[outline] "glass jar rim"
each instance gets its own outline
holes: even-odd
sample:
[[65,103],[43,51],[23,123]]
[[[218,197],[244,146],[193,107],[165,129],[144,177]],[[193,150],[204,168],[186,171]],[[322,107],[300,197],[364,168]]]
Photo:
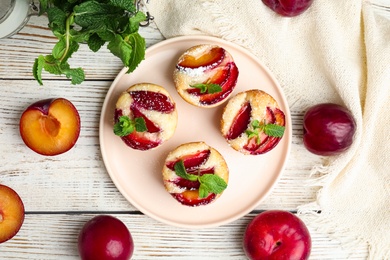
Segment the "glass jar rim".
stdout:
[[8,16],[4,20],[0,22],[0,39],[7,38],[15,34],[21,30],[25,25],[28,21],[32,13],[31,8],[31,4],[33,0],[12,0],[15,4]]
[[16,0],[0,0],[0,23],[7,19],[10,14],[11,14],[15,6]]

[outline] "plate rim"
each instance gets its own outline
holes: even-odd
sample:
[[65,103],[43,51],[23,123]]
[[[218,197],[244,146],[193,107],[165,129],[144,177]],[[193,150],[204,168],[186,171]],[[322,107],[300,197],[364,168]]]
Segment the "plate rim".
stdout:
[[133,199],[124,190],[123,185],[121,185],[115,175],[111,171],[106,162],[106,156],[104,150],[104,136],[103,132],[104,118],[105,113],[103,111],[107,106],[109,99],[117,84],[121,79],[123,75],[127,73],[128,67],[123,67],[112,82],[105,95],[101,110],[99,121],[99,141],[100,151],[105,169],[115,186],[121,194],[132,206],[136,208],[145,215],[163,223],[173,226],[188,229],[195,229],[216,227],[228,224],[243,217],[252,211],[256,207],[271,193],[281,177],[289,158],[292,140],[292,126],[290,109],[284,92],[275,76],[263,62],[248,50],[237,44],[214,36],[202,35],[187,35],[185,36],[178,36],[163,40],[147,48],[145,54],[145,58],[156,49],[158,49],[169,44],[182,41],[201,41],[203,40],[223,44],[239,50],[252,58],[257,62],[270,78],[276,86],[280,96],[281,100],[285,106],[285,116],[291,120],[286,120],[287,133],[288,142],[286,142],[286,153],[280,168],[280,170],[275,177],[275,180],[272,184],[260,199],[256,199],[256,202],[252,205],[248,206],[246,211],[242,211],[231,216],[215,222],[204,224],[184,224],[169,220],[156,215],[148,210],[139,203]]

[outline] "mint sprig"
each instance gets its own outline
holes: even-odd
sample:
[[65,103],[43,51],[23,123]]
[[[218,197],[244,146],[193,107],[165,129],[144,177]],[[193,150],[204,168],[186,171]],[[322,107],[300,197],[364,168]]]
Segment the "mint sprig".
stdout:
[[220,177],[214,174],[204,174],[200,176],[201,175],[188,174],[185,168],[183,160],[179,160],[179,161],[175,163],[174,168],[176,175],[177,175],[182,178],[192,181],[199,181],[200,184],[199,189],[199,197],[201,198],[205,198],[211,193],[219,194],[223,192],[227,187],[227,183]]
[[126,136],[130,134],[135,131],[139,132],[143,132],[147,131],[146,123],[145,122],[144,118],[140,117],[138,117],[133,120],[132,120],[127,116],[121,116],[118,121],[114,126],[113,130],[115,135],[120,136]]
[[212,94],[217,93],[222,91],[222,89],[221,85],[212,83],[197,83],[199,84],[190,85],[190,87],[200,89],[200,93],[205,93]]
[[44,70],[52,74],[59,75],[64,75],[71,80],[71,84],[81,84],[85,79],[85,74],[83,68],[72,68],[68,62],[72,55],[79,49],[80,43],[86,43],[92,52],[97,52],[101,47],[107,43],[107,47],[111,53],[119,58],[128,69],[128,73],[134,71],[138,65],[145,57],[145,40],[138,32],[140,22],[145,21],[146,17],[144,13],[137,11],[133,0],[86,0],[82,1],[68,0],[40,0],[40,15],[47,13],[49,21],[48,27],[52,30],[53,34],[59,39],[53,48],[51,54],[47,55],[40,55],[35,60],[33,67],[33,75],[40,85],[43,85],[42,78],[42,71]]
[[260,144],[260,133],[263,132],[267,135],[270,136],[275,137],[279,137],[279,138],[283,136],[285,129],[285,127],[280,125],[274,124],[267,124],[263,121],[261,124],[259,120],[253,120],[251,124],[252,128],[253,129],[248,129],[247,128],[246,133],[249,139],[255,137],[256,139],[257,144]]

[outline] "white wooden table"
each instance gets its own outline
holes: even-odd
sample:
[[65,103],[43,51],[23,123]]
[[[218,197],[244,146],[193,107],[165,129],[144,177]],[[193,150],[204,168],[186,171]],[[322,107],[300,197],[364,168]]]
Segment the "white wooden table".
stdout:
[[[143,214],[123,197],[111,180],[106,170],[101,156],[98,133],[101,108],[106,94],[113,80],[122,68],[121,62],[104,48],[96,54],[89,51],[85,45],[74,55],[71,61],[74,67],[83,67],[86,72],[86,81],[80,85],[74,86],[63,77],[57,77],[44,73],[44,86],[39,86],[32,76],[31,69],[35,58],[41,54],[48,54],[56,40],[47,26],[47,18],[33,16],[22,31],[8,39],[0,39],[0,161],[0,183],[10,186],[18,192],[24,202],[26,213],[24,224],[18,234],[12,239],[0,245],[0,259],[78,259],[77,238],[80,230],[84,223],[95,215],[108,214],[118,217],[125,223],[131,232],[135,243],[134,259],[246,259],[242,247],[242,239],[244,230],[249,221],[261,211],[269,209],[282,209],[296,212],[297,206],[313,201],[319,187],[310,187],[307,182],[311,166],[321,159],[307,152],[302,144],[302,127],[303,109],[291,110],[293,127],[292,149],[299,151],[299,156],[290,157],[281,178],[269,196],[251,213],[227,225],[209,229],[190,230],[173,227],[159,222]],[[24,109],[33,102],[50,97],[63,97],[69,99],[78,108],[82,124],[80,136],[75,147],[66,153],[55,157],[44,157],[33,152],[25,146],[19,135],[19,119]],[[332,241],[327,235],[309,227],[313,243],[311,259],[366,259],[367,251],[365,244],[348,252],[338,241]],[[148,47],[164,39],[153,23],[139,30],[146,39]]]

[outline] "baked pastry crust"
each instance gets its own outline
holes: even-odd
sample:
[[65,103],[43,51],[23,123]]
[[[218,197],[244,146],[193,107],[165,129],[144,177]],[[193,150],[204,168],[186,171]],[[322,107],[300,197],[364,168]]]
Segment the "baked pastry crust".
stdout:
[[[158,146],[151,147],[147,149],[143,149],[141,146],[137,147],[137,145],[130,145],[129,142],[126,142],[126,138],[133,138],[130,136],[122,137],[125,143],[134,149],[145,150],[156,148],[172,137],[176,129],[178,119],[178,115],[175,102],[174,101],[166,89],[156,84],[148,83],[139,83],[129,87],[129,88],[120,95],[116,103],[116,114],[127,116],[131,119],[135,118],[132,108],[133,104],[135,101],[131,94],[132,92],[143,91],[153,92],[163,94],[173,106],[173,110],[168,112],[160,111],[138,107],[138,110],[149,120],[161,130],[154,132],[137,132],[137,137],[149,140]],[[119,115],[115,115],[116,119]]]
[[[276,100],[270,94],[258,89],[252,89],[237,94],[228,101],[223,111],[220,124],[220,131],[231,147],[244,154],[259,154],[246,148],[246,147],[250,139],[244,130],[244,132],[235,138],[231,139],[228,137],[233,125],[237,119],[236,117],[242,107],[249,104],[250,108],[250,115],[247,127],[249,130],[251,121],[256,120],[260,122],[269,121],[270,113],[274,118],[276,112],[278,117],[273,119],[277,122],[273,123],[284,126],[285,123],[284,114],[281,110]],[[279,137],[275,142],[275,146],[280,139]]]
[[[187,56],[191,56],[197,58],[209,52],[214,48],[223,48],[217,45],[201,44],[192,47],[185,51],[179,58],[173,74],[173,78],[177,92],[185,101],[195,106],[207,108],[215,107],[225,102],[232,93],[237,81],[238,74],[238,70],[231,54],[225,49],[223,58],[218,65],[203,66],[195,68],[185,68],[178,66]],[[213,83],[209,81],[217,74],[223,70],[227,70],[231,65],[232,69],[236,75],[232,76],[232,85],[228,92],[223,94],[223,99],[221,100],[210,103],[203,103],[199,95],[190,94],[188,90],[194,89],[189,86],[206,82]]]
[[[229,178],[229,171],[228,166],[225,160],[221,154],[215,149],[211,147],[204,142],[189,142],[191,143],[186,143],[179,146],[175,149],[170,152],[167,156],[162,171],[163,181],[165,189],[172,195],[180,194],[188,190],[188,188],[182,187],[176,184],[176,180],[180,178],[175,172],[172,168],[167,166],[184,158],[201,152],[209,151],[206,159],[202,163],[197,170],[201,171],[207,169],[213,169],[213,174],[214,174],[220,177],[227,183]],[[202,203],[202,205],[208,204],[213,201],[214,201],[222,195],[222,193],[215,195],[211,201],[206,203]]]

